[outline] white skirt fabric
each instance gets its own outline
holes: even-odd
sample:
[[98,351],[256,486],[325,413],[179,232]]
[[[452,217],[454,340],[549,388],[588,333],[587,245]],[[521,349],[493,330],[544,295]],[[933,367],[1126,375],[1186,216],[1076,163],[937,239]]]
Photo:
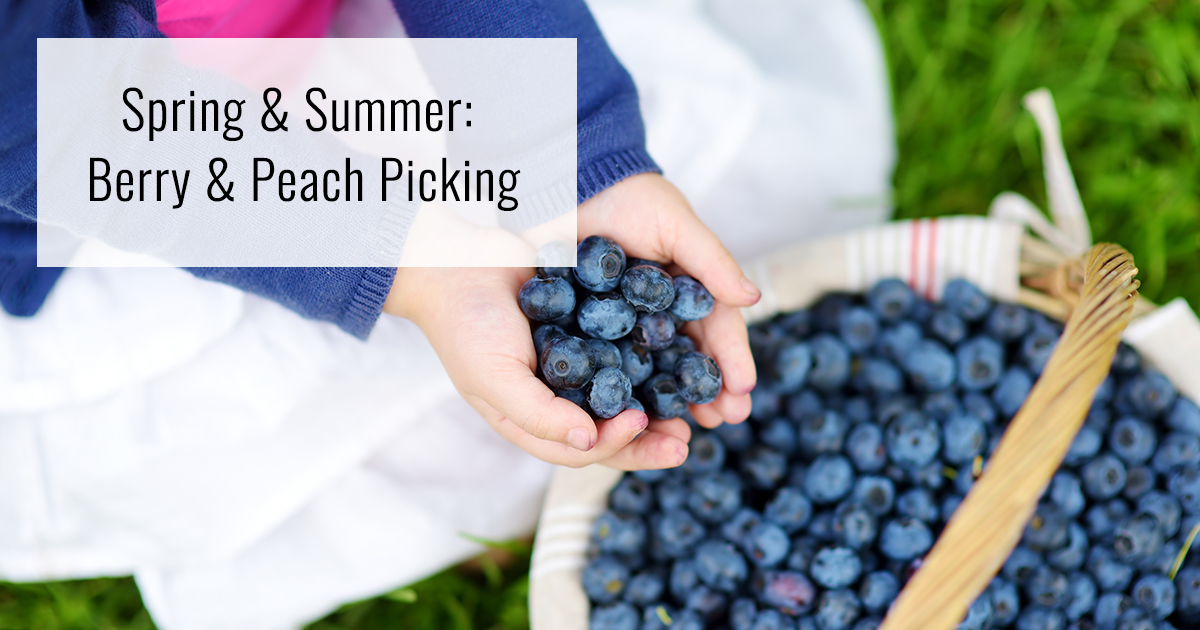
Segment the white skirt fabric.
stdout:
[[[457,394],[424,336],[411,323],[384,315],[366,344],[327,324],[308,321],[271,302],[172,269],[69,269],[38,316],[27,320],[0,315],[0,577],[14,581],[134,574],[148,609],[163,630],[292,629],[340,605],[411,582],[480,551],[464,535],[503,540],[532,532],[551,468],[500,439]],[[857,0],[794,1],[734,0],[645,2],[597,0],[591,5],[614,50],[636,78],[642,97],[651,153],[742,260],[791,241],[887,219],[893,148],[883,57],[871,17]],[[346,0],[334,30],[352,36],[403,32],[385,0]]]

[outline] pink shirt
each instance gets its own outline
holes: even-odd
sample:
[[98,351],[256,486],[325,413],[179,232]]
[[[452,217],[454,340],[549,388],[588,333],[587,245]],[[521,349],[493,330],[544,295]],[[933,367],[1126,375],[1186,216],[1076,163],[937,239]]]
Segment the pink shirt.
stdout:
[[156,0],[158,28],[169,37],[184,38],[250,38],[319,38],[325,35],[339,0]]

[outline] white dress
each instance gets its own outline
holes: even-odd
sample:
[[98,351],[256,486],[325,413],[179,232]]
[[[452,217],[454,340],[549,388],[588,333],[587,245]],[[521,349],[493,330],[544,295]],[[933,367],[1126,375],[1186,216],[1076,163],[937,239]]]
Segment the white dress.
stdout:
[[[480,551],[461,534],[503,540],[532,532],[550,467],[500,440],[458,395],[418,328],[385,315],[365,344],[327,324],[308,321],[273,303],[174,269],[97,269],[69,268],[36,318],[0,317],[0,577],[15,581],[134,574],[148,609],[163,630],[294,629],[341,604],[411,582]],[[639,85],[651,153],[741,261],[785,243],[886,219],[894,150],[884,60],[872,20],[858,0],[596,0],[590,3],[610,43]],[[386,0],[347,0],[333,34],[355,36],[403,33]]]

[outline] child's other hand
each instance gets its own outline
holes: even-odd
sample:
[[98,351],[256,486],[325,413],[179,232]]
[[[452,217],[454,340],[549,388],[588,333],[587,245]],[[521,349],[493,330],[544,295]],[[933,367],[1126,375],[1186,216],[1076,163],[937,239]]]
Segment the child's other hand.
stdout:
[[713,428],[724,422],[737,423],[743,421],[750,413],[750,393],[756,382],[755,368],[748,344],[747,330],[739,309],[757,302],[761,293],[744,275],[736,262],[717,237],[698,219],[681,193],[659,174],[643,174],[630,177],[603,191],[580,206],[577,220],[580,238],[591,235],[607,236],[620,244],[628,256],[674,263],[679,269],[667,268],[675,275],[684,273],[698,279],[717,300],[713,312],[703,320],[689,323],[683,330],[697,343],[698,350],[715,358],[723,373],[724,389],[713,403],[691,406],[692,415],[703,427]]
[[[686,456],[690,430],[684,420],[649,420],[644,413],[630,409],[611,419],[594,422],[589,415],[573,403],[558,397],[535,376],[536,359],[529,323],[518,307],[515,295],[531,274],[527,268],[400,268],[383,310],[413,320],[429,339],[459,392],[501,436],[538,458],[559,465],[578,467],[598,462],[625,470],[668,468],[680,465]],[[645,435],[632,441],[645,428]]]

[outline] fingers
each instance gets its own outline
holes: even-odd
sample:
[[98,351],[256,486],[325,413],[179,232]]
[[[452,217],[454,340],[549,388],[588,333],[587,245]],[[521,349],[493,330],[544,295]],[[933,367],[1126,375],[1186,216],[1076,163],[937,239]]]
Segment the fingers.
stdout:
[[718,302],[740,307],[754,305],[762,294],[745,276],[736,261],[716,236],[689,208],[676,214],[678,218],[670,253],[675,263],[703,284]]
[[580,452],[586,452],[597,446],[599,439],[598,430],[588,413],[570,401],[558,397],[530,371],[528,366],[514,360],[506,363],[504,369],[493,372],[486,380],[486,389],[477,393],[513,424],[536,439],[560,443]]
[[603,462],[607,466],[622,470],[639,470],[671,468],[682,464],[686,458],[688,450],[687,443],[674,435],[649,431],[639,439],[631,443]]
[[725,389],[736,395],[748,394],[756,385],[756,369],[749,346],[747,328],[740,309],[724,304],[717,304],[709,316],[697,323],[693,330],[699,329],[698,337],[721,368]]

